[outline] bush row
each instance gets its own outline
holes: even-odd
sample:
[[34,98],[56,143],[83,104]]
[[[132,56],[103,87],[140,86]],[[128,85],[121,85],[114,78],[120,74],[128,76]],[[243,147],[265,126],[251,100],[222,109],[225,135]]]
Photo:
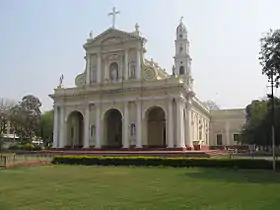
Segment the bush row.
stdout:
[[12,145],[8,148],[11,150],[22,150],[29,151],[42,150],[43,148],[39,146],[29,143],[25,143],[27,144],[18,144]]
[[[118,157],[90,156],[55,156],[53,160],[53,164],[61,164],[84,165],[98,165],[107,166],[111,165],[116,166],[158,166],[181,167],[205,167],[228,168],[253,169],[272,169],[272,162],[267,160],[261,159],[222,159],[200,158],[181,158],[147,157],[124,157],[116,156]],[[277,161],[276,165],[280,166],[280,161]]]

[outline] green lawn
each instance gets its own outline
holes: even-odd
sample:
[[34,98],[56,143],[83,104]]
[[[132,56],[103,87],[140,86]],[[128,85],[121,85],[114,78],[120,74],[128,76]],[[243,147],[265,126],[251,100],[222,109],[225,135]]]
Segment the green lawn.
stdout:
[[15,168],[6,170],[0,170],[0,210],[53,210],[57,209],[62,210],[70,209],[75,210],[85,210],[89,209],[100,210],[111,210],[115,209],[124,210],[142,209],[151,210],[178,210],[182,209],[213,210],[242,209],[246,210],[271,209],[278,210],[280,205],[280,174],[275,174],[269,171],[215,169],[162,168],[124,167],[97,167],[75,166],[53,166],[39,166]]

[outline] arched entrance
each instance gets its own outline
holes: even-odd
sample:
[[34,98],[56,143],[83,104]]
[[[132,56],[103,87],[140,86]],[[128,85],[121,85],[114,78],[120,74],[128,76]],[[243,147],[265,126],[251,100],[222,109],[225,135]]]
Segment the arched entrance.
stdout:
[[160,107],[156,107],[158,106],[154,107],[153,107],[147,111],[146,117],[147,127],[148,147],[157,147],[159,148],[166,147],[166,118],[164,110]]
[[122,115],[119,110],[115,109],[111,109],[107,111],[104,116],[104,124],[105,122],[104,130],[104,134],[106,141],[105,146],[108,148],[121,148],[122,146]]
[[84,119],[82,114],[78,111],[74,111],[68,116],[67,123],[67,142],[66,146],[70,148],[79,148],[83,147],[83,137],[84,123]]

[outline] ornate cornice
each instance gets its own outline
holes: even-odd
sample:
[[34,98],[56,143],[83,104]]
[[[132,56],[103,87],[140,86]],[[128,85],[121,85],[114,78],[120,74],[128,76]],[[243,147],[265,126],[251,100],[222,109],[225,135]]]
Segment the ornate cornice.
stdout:
[[140,86],[138,87],[133,87],[121,88],[105,90],[92,90],[84,88],[78,88],[72,89],[74,93],[67,93],[67,89],[65,89],[65,92],[64,92],[53,94],[51,95],[55,98],[66,97],[64,98],[71,97],[81,96],[96,95],[100,94],[105,95],[103,94],[107,95],[123,93],[139,92],[156,91],[166,91],[170,90],[181,89],[183,88],[182,84],[178,84],[174,85],[170,85],[151,87],[153,86],[147,87]]

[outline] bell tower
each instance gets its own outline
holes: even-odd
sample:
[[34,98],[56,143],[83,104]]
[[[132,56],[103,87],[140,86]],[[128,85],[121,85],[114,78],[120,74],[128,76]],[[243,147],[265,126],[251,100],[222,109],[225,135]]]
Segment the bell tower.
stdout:
[[192,84],[193,80],[191,76],[191,58],[189,54],[189,42],[188,40],[186,27],[183,22],[183,17],[181,17],[179,25],[177,27],[176,31],[175,50],[174,62],[175,68],[175,74],[182,78],[192,89]]

